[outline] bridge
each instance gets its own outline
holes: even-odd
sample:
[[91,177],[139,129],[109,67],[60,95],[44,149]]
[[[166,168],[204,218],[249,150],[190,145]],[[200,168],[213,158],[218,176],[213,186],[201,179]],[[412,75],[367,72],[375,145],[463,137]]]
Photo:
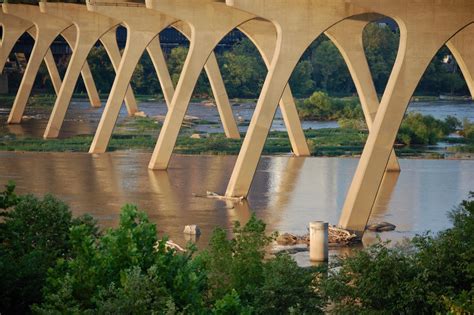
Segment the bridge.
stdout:
[[[309,152],[288,81],[301,56],[311,43],[322,34],[326,34],[338,48],[348,66],[357,90],[369,130],[369,135],[342,210],[339,226],[360,233],[364,231],[386,172],[400,170],[393,148],[395,138],[412,95],[433,56],[443,45],[447,45],[457,60],[473,96],[474,84],[472,74],[474,70],[474,2],[470,0],[233,0],[148,0],[144,2],[127,2],[120,0],[88,0],[86,4],[54,2],[41,2],[37,5],[13,3],[3,3],[0,19],[3,29],[0,58],[0,71],[17,40],[27,31],[35,40],[34,45],[8,120],[9,123],[20,123],[40,64],[45,59],[56,93],[57,98],[44,135],[47,139],[57,137],[61,127],[79,76],[83,77],[92,107],[102,106],[86,58],[99,39],[104,46],[116,71],[116,76],[89,153],[102,153],[106,151],[120,109],[124,101],[130,116],[138,111],[138,106],[129,84],[134,70],[142,54],[147,50],[153,62],[169,109],[149,164],[150,169],[161,170],[167,169],[194,88],[202,69],[207,72],[227,138],[240,138],[214,52],[215,48],[227,34],[237,29],[246,35],[258,48],[268,69],[268,74],[226,191],[228,197],[247,196],[251,186],[277,107],[281,109],[295,156],[308,156]],[[381,99],[377,96],[363,48],[362,33],[366,25],[382,18],[389,18],[395,21],[400,31],[400,43],[397,57],[388,83]],[[190,40],[189,52],[176,88],[172,84],[160,43],[160,35],[171,26]],[[50,49],[54,41],[61,34],[73,51],[65,76],[60,78]],[[127,28],[127,39],[124,51],[120,53],[115,33],[118,26]]]

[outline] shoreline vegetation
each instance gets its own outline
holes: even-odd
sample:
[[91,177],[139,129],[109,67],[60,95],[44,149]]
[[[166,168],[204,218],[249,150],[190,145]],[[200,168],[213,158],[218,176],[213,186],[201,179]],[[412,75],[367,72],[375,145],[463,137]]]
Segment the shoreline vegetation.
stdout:
[[380,241],[374,245],[332,259],[329,263],[317,267],[301,268],[290,254],[272,254],[267,252],[279,234],[267,231],[265,223],[253,214],[246,223],[234,222],[232,229],[214,228],[207,248],[199,251],[194,243],[189,242],[184,251],[169,245],[167,237],[159,238],[157,224],[151,222],[146,213],[129,204],[122,207],[118,226],[103,230],[89,214],[74,218],[67,204],[53,196],[15,195],[15,183],[9,182],[0,197],[0,313],[5,314],[281,314],[468,314],[474,312],[474,208],[473,193],[448,215],[453,227],[436,233],[423,233],[396,245]]
[[[368,133],[361,107],[356,97],[331,97],[323,92],[315,92],[309,98],[297,101],[301,120],[337,121],[341,128],[309,129],[304,131],[311,155],[319,157],[358,157],[362,152]],[[415,113],[408,113],[400,128],[395,147],[398,156],[408,158],[449,159],[471,159],[474,152],[474,124],[466,120],[461,122],[454,117],[447,117],[444,121]],[[194,118],[184,122],[174,153],[184,154],[234,155],[239,153],[242,140],[226,139],[223,133],[211,133],[196,131],[195,127],[205,125],[212,127],[219,123]],[[117,125],[109,145],[108,151],[133,150],[143,150],[150,151],[154,148],[162,123],[162,117],[127,117]],[[87,152],[92,141],[93,135],[77,135],[72,137],[46,140],[39,137],[22,136],[9,133],[6,127],[0,130],[0,151],[79,152]],[[271,131],[265,145],[263,153],[267,155],[286,155],[292,152],[290,143],[286,131]],[[55,95],[34,95],[29,102],[29,106],[34,109],[43,110],[52,106],[55,99]],[[13,100],[11,96],[1,96],[0,104],[7,109]],[[141,96],[141,101],[157,101],[153,96]],[[250,121],[240,121],[239,126],[247,126]],[[208,102],[203,100],[194,101]],[[430,97],[419,97],[425,99]]]

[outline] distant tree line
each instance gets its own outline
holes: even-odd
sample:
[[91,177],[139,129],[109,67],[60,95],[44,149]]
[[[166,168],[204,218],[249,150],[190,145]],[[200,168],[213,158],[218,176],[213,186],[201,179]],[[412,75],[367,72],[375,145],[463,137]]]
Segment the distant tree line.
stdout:
[[[307,50],[298,64],[290,80],[290,84],[294,93],[298,97],[308,97],[315,91],[323,91],[331,95],[352,95],[356,93],[355,87],[343,58],[334,44],[326,36],[320,36]],[[217,54],[218,60],[228,93],[231,98],[257,98],[267,74],[267,70],[257,49],[248,39],[244,39],[230,49]],[[379,95],[383,93],[394,63],[397,54],[399,42],[399,34],[391,28],[382,24],[374,23],[367,26],[364,33],[365,50],[376,88]],[[417,95],[428,95],[451,94],[468,95],[469,91],[462,75],[455,62],[447,64],[442,60],[451,53],[445,46],[434,57],[416,91]],[[115,73],[104,48],[99,45],[90,54],[88,60],[99,90],[103,94],[108,94],[115,77]],[[132,85],[136,94],[153,95],[160,95],[161,91],[158,79],[149,56],[145,52],[133,76]],[[176,85],[189,48],[181,46],[171,50],[166,56],[169,70]],[[45,67],[43,67],[36,80],[36,88],[52,93],[54,92]],[[204,71],[195,90],[195,96],[202,97],[213,96]],[[12,85],[17,87],[21,78],[21,74],[11,75]],[[84,87],[81,81],[77,87],[77,92],[84,92]],[[60,62],[61,72],[65,72],[66,62]]]

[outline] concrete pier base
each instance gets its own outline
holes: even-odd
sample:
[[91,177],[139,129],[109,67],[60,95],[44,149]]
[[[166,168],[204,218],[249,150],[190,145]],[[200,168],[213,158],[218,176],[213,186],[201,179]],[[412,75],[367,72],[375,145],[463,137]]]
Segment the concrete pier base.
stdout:
[[314,262],[327,262],[329,257],[328,252],[328,223],[320,221],[313,221],[315,222],[310,222],[309,226],[310,232],[310,260]]

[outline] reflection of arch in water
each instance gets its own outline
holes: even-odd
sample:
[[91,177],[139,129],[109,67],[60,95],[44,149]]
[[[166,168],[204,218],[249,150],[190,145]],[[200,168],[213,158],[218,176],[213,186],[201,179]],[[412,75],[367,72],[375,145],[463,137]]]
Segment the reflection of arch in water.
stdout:
[[[256,114],[251,124],[229,186],[228,195],[246,195],[249,187],[267,134],[276,108],[274,104],[288,81],[290,75],[302,53],[312,40],[332,25],[344,19],[362,17],[361,13],[379,13],[393,18],[399,25],[401,36],[399,53],[374,123],[374,130],[370,135],[346,201],[340,223],[344,227],[359,231],[364,229],[384,173],[397,132],[409,101],[420,78],[436,51],[453,36],[472,21],[471,8],[467,3],[451,6],[439,16],[440,12],[436,10],[426,12],[426,4],[407,3],[403,5],[394,4],[387,1],[353,0],[350,5],[337,1],[330,5],[317,1],[302,1],[301,5],[290,5],[286,2],[256,5],[247,0],[233,0],[234,6],[271,20],[278,27],[280,39],[276,57],[257,106]],[[418,19],[410,19],[415,14]],[[345,9],[337,11],[338,6]],[[319,19],[314,16],[325,17]]]
[[[264,218],[264,221],[273,225],[280,221],[286,210],[292,196],[301,174],[301,171],[304,166],[306,159],[293,157],[285,158],[280,158],[272,159],[271,164],[271,176],[269,180],[269,190],[271,194],[268,203],[268,208],[279,210],[276,212],[270,212],[271,216],[267,218]],[[284,161],[286,163],[280,163]]]

